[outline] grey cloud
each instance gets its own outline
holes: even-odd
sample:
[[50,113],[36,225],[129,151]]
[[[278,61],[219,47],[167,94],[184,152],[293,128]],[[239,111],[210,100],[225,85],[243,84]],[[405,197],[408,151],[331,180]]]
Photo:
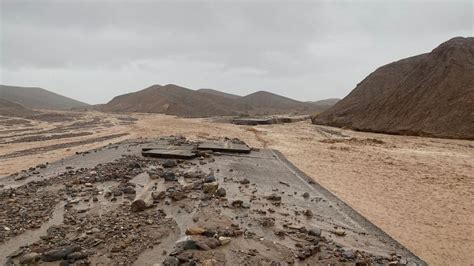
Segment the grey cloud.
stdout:
[[[314,100],[327,97],[343,97],[363,78],[377,67],[395,60],[428,51],[447,39],[459,35],[473,35],[473,2],[461,2],[295,2],[245,1],[225,2],[109,1],[13,1],[1,0],[0,82],[18,85],[40,86],[90,102],[105,102],[118,93],[134,90],[155,83],[177,83],[195,88],[212,87],[240,94],[262,89],[269,90],[302,100]],[[101,94],[83,94],[94,87],[98,86]],[[124,73],[136,75],[125,77]]]

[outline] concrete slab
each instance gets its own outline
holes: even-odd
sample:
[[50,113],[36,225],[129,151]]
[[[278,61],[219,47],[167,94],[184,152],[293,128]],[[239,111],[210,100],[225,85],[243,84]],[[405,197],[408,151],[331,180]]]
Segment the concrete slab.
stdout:
[[192,150],[188,150],[168,149],[151,149],[153,150],[142,151],[142,155],[146,157],[160,158],[175,159],[190,159],[196,157],[196,152]]
[[236,153],[249,153],[252,151],[251,150],[247,145],[243,144],[233,143],[229,141],[222,141],[220,142],[204,142],[198,145],[198,149],[201,150],[211,150],[215,152]]

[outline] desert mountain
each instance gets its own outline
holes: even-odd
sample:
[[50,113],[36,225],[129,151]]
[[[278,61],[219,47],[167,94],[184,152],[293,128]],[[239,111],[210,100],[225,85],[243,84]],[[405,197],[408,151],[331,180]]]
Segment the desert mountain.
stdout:
[[0,98],[0,115],[10,117],[20,117],[29,116],[34,114],[34,111],[28,109],[21,105],[17,103],[12,102],[5,99]]
[[238,109],[232,99],[217,95],[199,92],[175,85],[171,84],[165,86],[155,85],[137,92],[130,93],[115,97],[113,100],[101,107],[102,111],[123,112],[161,113],[186,117],[206,117],[218,114],[223,115],[235,115],[238,113],[234,110]]
[[322,111],[324,106],[301,102],[267,92],[260,91],[243,97],[208,89],[194,90],[189,89],[175,85],[170,84],[165,86],[155,85],[140,91],[123,95],[116,97],[108,103],[100,107],[100,110],[115,112],[129,112],[160,113],[185,117],[233,116],[246,114],[251,115],[262,115],[292,113],[310,114]]
[[467,38],[457,37],[442,44],[429,53],[407,58],[381,67],[364,79],[348,96],[326,111],[313,118],[313,123],[342,127],[348,127],[356,130],[441,137],[474,139],[474,37]]
[[11,102],[17,103],[27,108],[32,109],[66,110],[69,110],[73,108],[79,108],[89,106],[86,104],[72,99],[46,90],[41,88],[29,87],[18,87],[12,86],[0,85],[0,98],[4,99]]
[[310,101],[307,103],[316,104],[314,105],[328,106],[332,106],[334,105],[342,99],[336,98],[329,98],[327,99],[316,101]]
[[222,92],[217,90],[211,89],[199,89],[198,92],[210,94],[225,97],[231,99],[237,99],[243,97],[238,95]]

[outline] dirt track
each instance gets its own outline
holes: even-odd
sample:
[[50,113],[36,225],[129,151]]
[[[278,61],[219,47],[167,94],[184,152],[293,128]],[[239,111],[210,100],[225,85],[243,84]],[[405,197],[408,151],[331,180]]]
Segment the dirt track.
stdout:
[[[412,251],[430,264],[439,265],[465,265],[474,261],[474,191],[474,143],[470,141],[448,140],[363,133],[324,127],[317,127],[307,122],[282,125],[257,126],[253,127],[215,123],[200,119],[182,119],[160,115],[133,115],[138,121],[124,121],[125,115],[107,115],[99,113],[89,113],[79,119],[93,121],[94,117],[101,120],[83,127],[74,127],[60,133],[94,132],[93,135],[0,145],[1,166],[0,177],[42,163],[55,161],[71,154],[130,138],[151,137],[182,134],[190,138],[237,137],[256,147],[266,147],[279,150],[293,163]],[[30,124],[0,127],[2,141],[13,141],[18,138],[11,135],[29,133],[36,135],[35,130],[21,131],[23,127],[34,127],[37,131],[52,130],[65,125],[35,121]],[[40,154],[27,154],[14,158],[4,156],[23,150],[41,148]],[[91,143],[86,140],[126,133],[130,134],[110,139],[99,140]],[[84,142],[89,144],[73,147],[61,147],[61,143]],[[57,149],[46,149],[54,144]]]

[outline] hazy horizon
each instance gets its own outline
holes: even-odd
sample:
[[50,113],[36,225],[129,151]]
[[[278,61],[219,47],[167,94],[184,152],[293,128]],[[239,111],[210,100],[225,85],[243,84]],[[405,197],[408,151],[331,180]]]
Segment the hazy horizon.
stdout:
[[363,79],[377,68],[391,62],[430,51],[455,36],[473,36],[473,3],[469,1],[447,2],[292,2],[247,1],[229,2],[162,2],[140,1],[136,2],[84,1],[65,2],[53,1],[14,1],[0,0],[0,84],[16,86],[39,87],[91,104],[104,103],[121,94],[140,90],[155,84],[174,84],[192,89],[208,88],[239,95],[243,95],[263,90],[302,101],[314,101],[330,98],[343,98]]

